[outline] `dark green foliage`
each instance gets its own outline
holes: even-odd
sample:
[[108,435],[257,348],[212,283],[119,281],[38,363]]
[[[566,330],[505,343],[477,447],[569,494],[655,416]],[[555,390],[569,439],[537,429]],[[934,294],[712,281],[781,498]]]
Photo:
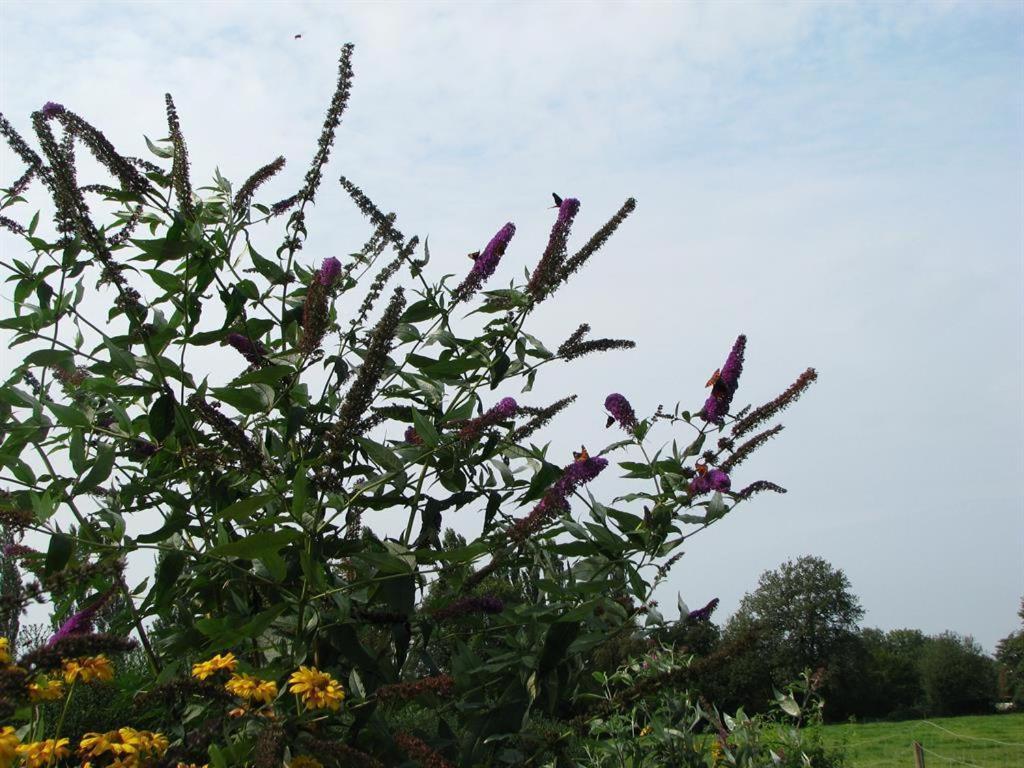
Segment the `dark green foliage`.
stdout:
[[[1018,706],[1024,706],[1024,628],[1011,634],[999,641],[996,651],[996,658],[999,663],[1000,687],[999,695],[1001,699],[1010,699]],[[1024,623],[1024,598],[1017,615]]]
[[990,712],[996,699],[996,670],[993,662],[970,637],[963,637],[949,631],[931,639],[923,650],[920,663],[922,685],[925,703],[929,714],[942,715],[957,715]]

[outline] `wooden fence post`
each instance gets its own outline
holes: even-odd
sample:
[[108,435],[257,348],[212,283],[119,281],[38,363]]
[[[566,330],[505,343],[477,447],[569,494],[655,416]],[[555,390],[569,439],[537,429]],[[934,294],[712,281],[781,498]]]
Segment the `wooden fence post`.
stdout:
[[923,748],[919,741],[914,741],[913,743],[915,760],[915,768],[925,768],[925,761]]

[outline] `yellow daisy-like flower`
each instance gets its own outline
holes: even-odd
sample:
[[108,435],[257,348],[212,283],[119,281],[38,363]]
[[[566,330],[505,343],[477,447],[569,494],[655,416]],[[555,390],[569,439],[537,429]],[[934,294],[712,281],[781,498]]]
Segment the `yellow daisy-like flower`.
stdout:
[[252,675],[242,673],[233,675],[225,684],[225,688],[229,693],[252,702],[268,704],[277,696],[278,690],[276,682],[263,680]]
[[12,657],[10,651],[10,642],[8,638],[4,637],[0,637],[0,664],[10,664],[12,661]]
[[45,768],[58,760],[68,757],[72,753],[68,747],[69,740],[65,738],[59,739],[50,739],[22,744],[16,747],[17,753],[26,768]]
[[289,690],[294,694],[300,697],[304,705],[312,709],[323,709],[338,710],[345,696],[344,687],[329,674],[310,667],[300,666],[300,668],[289,677]]
[[42,676],[28,684],[28,690],[30,701],[34,702],[49,701],[53,701],[61,699],[65,692],[64,687],[64,683],[61,679]]
[[653,728],[649,725],[643,727],[639,734],[640,737],[644,737],[649,735],[653,732]]
[[230,672],[234,672],[237,666],[237,660],[233,653],[229,652],[223,655],[219,654],[206,661],[194,664],[192,668],[192,676],[198,679],[203,680],[222,670]]
[[64,679],[69,685],[79,679],[83,683],[88,684],[96,681],[109,682],[114,678],[114,671],[111,661],[102,655],[83,657],[64,661],[63,667]]
[[140,731],[127,727],[122,727],[116,732],[120,740],[120,745],[115,745],[115,751],[121,753],[133,756],[140,755],[146,756],[155,755],[162,755],[168,747],[169,743],[167,737],[162,734],[148,731]]
[[84,734],[79,745],[79,753],[84,757],[98,757],[106,753],[118,754],[120,744],[120,738],[117,731],[113,731],[104,733],[90,732]]
[[3,726],[0,730],[0,768],[10,768],[17,754],[17,748],[21,741],[16,734],[15,729],[11,726]]
[[289,768],[323,768],[322,763],[315,758],[307,755],[301,755],[293,758],[289,764]]

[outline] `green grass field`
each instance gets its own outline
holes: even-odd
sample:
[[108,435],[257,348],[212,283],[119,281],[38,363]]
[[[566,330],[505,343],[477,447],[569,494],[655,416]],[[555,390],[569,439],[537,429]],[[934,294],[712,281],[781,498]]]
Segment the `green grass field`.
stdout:
[[911,768],[915,765],[912,744],[916,739],[924,747],[927,768],[964,765],[982,768],[997,768],[1024,766],[1024,714],[938,718],[892,723],[877,723],[833,725],[823,728],[823,737],[829,745],[846,745],[847,765],[851,768]]

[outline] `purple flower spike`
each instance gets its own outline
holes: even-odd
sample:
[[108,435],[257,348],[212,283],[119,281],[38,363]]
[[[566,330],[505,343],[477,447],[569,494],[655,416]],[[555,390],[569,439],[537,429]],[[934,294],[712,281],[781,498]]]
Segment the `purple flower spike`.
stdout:
[[109,590],[98,598],[93,604],[73,615],[59,627],[57,631],[47,642],[47,646],[51,647],[59,641],[74,635],[90,633],[92,626],[92,620],[95,615],[108,601],[116,591],[116,587]]
[[327,257],[322,263],[321,268],[317,271],[316,276],[317,280],[323,285],[330,288],[341,272],[341,263],[336,257]]
[[518,409],[517,401],[510,397],[505,397],[490,410],[504,419],[510,418],[515,415]]
[[226,338],[226,343],[236,350],[245,357],[248,362],[255,365],[264,362],[266,354],[266,350],[260,342],[256,342],[244,335],[239,333],[230,333]]
[[714,598],[702,608],[689,612],[687,619],[694,621],[708,621],[720,602],[719,598]]
[[514,416],[518,410],[517,402],[512,397],[506,397],[493,406],[480,416],[464,422],[459,432],[460,438],[464,440],[473,440],[480,436],[485,428],[492,426],[502,421],[506,421]]
[[632,431],[637,425],[637,421],[635,413],[631,405],[625,397],[618,393],[609,394],[605,401],[605,408],[611,415],[608,426],[617,421],[621,427],[627,431]]
[[559,511],[567,511],[569,507],[568,497],[578,488],[596,478],[608,465],[608,460],[603,457],[579,458],[570,465],[564,468],[562,475],[548,490],[529,515],[516,521],[509,530],[509,538],[519,545],[528,537],[541,528],[549,517]]
[[472,268],[467,276],[454,293],[456,302],[470,297],[496,270],[501,259],[516,231],[515,225],[509,221],[495,234],[484,249],[476,257]]
[[61,104],[49,101],[44,104],[41,110],[44,116],[48,118],[52,117],[65,111],[65,107]]
[[739,335],[736,340],[730,353],[720,371],[716,371],[709,384],[712,388],[712,392],[699,415],[707,422],[721,423],[728,412],[734,395],[738,387],[738,382],[742,372],[746,341],[746,335]]

